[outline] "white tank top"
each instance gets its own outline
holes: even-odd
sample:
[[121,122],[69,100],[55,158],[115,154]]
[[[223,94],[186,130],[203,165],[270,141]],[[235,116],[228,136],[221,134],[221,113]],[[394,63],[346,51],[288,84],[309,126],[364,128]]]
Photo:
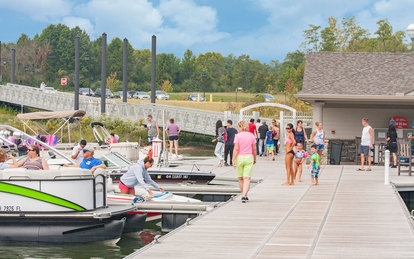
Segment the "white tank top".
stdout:
[[369,133],[369,131],[371,128],[369,125],[365,127],[364,127],[362,131],[361,144],[361,145],[366,146],[370,146],[371,144],[371,137]]

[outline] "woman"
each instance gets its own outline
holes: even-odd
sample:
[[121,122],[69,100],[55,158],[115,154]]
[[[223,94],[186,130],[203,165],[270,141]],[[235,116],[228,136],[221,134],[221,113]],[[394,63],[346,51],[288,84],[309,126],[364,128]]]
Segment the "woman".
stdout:
[[279,149],[278,145],[279,139],[279,131],[280,133],[278,125],[275,119],[272,119],[273,130],[274,136],[273,138],[275,151],[274,152],[276,156],[278,152],[279,154]]
[[312,132],[311,137],[311,139],[313,142],[317,147],[317,152],[321,158],[324,148],[325,138],[324,133],[323,126],[321,122],[316,122],[315,124],[317,128],[316,130]]
[[392,168],[396,168],[397,166],[397,156],[396,154],[398,150],[397,139],[397,133],[394,125],[392,123],[389,127],[387,134],[387,140],[386,138],[387,144],[387,149],[389,150],[393,157],[393,164]]
[[[0,170],[6,169],[9,168],[13,168],[17,167],[16,159],[12,156],[7,154],[4,150],[0,150]],[[13,163],[12,165],[11,165],[7,163],[6,162],[7,159],[12,159]]]
[[40,151],[38,146],[36,145],[30,145],[28,149],[27,148],[28,153],[28,157],[25,159],[19,160],[17,163],[17,167],[23,167],[29,170],[49,170],[48,164],[47,163],[44,159],[40,157]]
[[289,123],[286,127],[287,134],[285,144],[285,164],[287,175],[287,181],[283,184],[281,185],[285,186],[290,185],[294,185],[295,175],[293,168],[293,161],[295,153],[294,150],[293,150],[296,144],[295,137],[295,132],[293,128],[293,124]]
[[238,129],[239,133],[235,135],[234,142],[233,158],[232,162],[233,166],[237,169],[237,173],[238,177],[239,187],[243,195],[241,199],[244,204],[248,199],[248,192],[250,188],[250,182],[253,166],[256,162],[257,151],[256,148],[256,139],[254,135],[249,132],[249,124],[245,121],[240,121],[238,124]]
[[169,145],[169,150],[171,157],[172,155],[172,151],[174,145],[175,148],[175,154],[178,158],[178,137],[181,131],[181,129],[178,125],[174,123],[174,119],[172,117],[170,120],[170,124],[167,126],[166,131],[168,133]]
[[295,130],[295,137],[296,143],[300,143],[300,142],[304,144],[308,142],[308,137],[305,130],[304,130],[303,126],[303,122],[300,120],[297,121],[297,126]]
[[224,162],[223,158],[224,140],[225,129],[224,128],[221,120],[218,120],[216,123],[216,138],[212,140],[213,144],[215,142],[217,142],[215,149],[215,154],[219,160],[219,164],[218,165],[219,167],[223,166]]
[[152,180],[150,175],[148,174],[147,169],[153,166],[154,160],[147,156],[143,161],[139,161],[135,164],[131,166],[127,172],[120,177],[119,187],[122,194],[126,194],[135,195],[135,186],[139,184],[147,191],[150,196],[154,195],[153,194],[152,190],[148,188],[148,184],[152,185],[153,187],[158,189],[163,193],[166,191],[156,183],[156,182]]

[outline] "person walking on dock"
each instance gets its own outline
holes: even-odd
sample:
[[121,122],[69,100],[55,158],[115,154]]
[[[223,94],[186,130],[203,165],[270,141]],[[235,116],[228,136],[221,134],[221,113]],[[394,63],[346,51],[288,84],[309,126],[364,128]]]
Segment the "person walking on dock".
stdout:
[[277,123],[275,119],[272,119],[273,133],[274,149],[275,147],[274,153],[275,151],[275,156],[279,151],[279,137],[280,131]]
[[159,137],[159,126],[157,122],[153,119],[152,115],[148,115],[147,118],[148,122],[147,126],[148,132],[148,145],[152,145],[152,140]]
[[253,166],[256,162],[257,151],[256,150],[256,139],[254,135],[249,132],[249,124],[245,121],[240,121],[238,124],[238,129],[239,133],[235,135],[234,144],[234,150],[233,152],[234,156],[232,161],[233,165],[237,170],[238,181],[240,189],[243,195],[241,199],[244,204],[248,199],[248,194],[250,187],[250,183]]
[[366,171],[371,171],[371,157],[370,153],[373,148],[373,144],[374,136],[373,130],[369,124],[368,122],[368,118],[363,118],[362,120],[362,124],[364,127],[362,131],[361,142],[360,146],[359,147],[358,152],[361,156],[361,167],[356,170],[359,171],[365,171],[364,167],[365,162],[365,158],[367,157],[368,163],[368,168]]
[[397,134],[395,126],[393,122],[393,120],[389,126],[389,128],[387,134],[387,140],[386,138],[387,144],[386,149],[388,149],[392,155],[393,159],[393,164],[392,168],[397,168],[397,153],[398,149],[397,140]]
[[261,126],[260,126],[258,130],[259,134],[259,140],[258,138],[259,144],[258,143],[259,153],[260,157],[264,155],[265,157],[266,155],[265,148],[264,150],[265,144],[266,134],[268,131],[268,127],[265,121],[263,121]]
[[[232,120],[228,120],[227,123],[227,127],[226,131],[227,135],[227,139],[225,142],[225,152],[224,159],[225,163],[224,164],[225,166],[229,166],[228,162],[229,160],[231,166],[234,164],[232,162],[233,158],[234,140],[235,136],[238,132],[232,125]],[[230,156],[230,159],[228,160],[228,156]]]
[[219,164],[218,165],[219,167],[223,166],[224,161],[223,160],[224,142],[225,128],[224,128],[221,120],[218,120],[216,123],[216,138],[212,140],[213,143],[216,142],[215,152],[214,153],[219,160]]
[[321,158],[317,152],[317,145],[313,144],[311,147],[312,156],[311,157],[311,162],[308,166],[308,168],[310,168],[312,167],[311,175],[312,179],[311,185],[317,185],[319,184],[318,179],[318,177],[320,169],[320,158]]
[[139,161],[135,164],[129,168],[127,172],[121,176],[119,183],[119,187],[122,194],[126,194],[135,195],[135,186],[139,184],[152,196],[153,194],[152,190],[148,188],[148,184],[152,185],[153,187],[158,189],[163,193],[166,191],[156,183],[156,182],[152,180],[150,176],[146,170],[153,166],[154,160],[149,157],[145,157],[143,161]]
[[312,132],[311,137],[311,139],[316,146],[317,151],[320,157],[322,157],[322,155],[324,148],[325,138],[324,133],[323,126],[321,122],[316,122],[315,124],[317,128],[316,130]]
[[173,145],[175,148],[175,154],[177,158],[178,156],[178,143],[179,135],[181,131],[181,129],[178,125],[174,123],[174,119],[172,117],[170,120],[170,124],[167,126],[166,131],[168,134],[169,146],[169,150],[171,157],[172,155]]
[[293,162],[295,153],[294,152],[294,148],[296,143],[295,138],[295,132],[293,126],[293,124],[289,123],[286,127],[287,134],[285,144],[285,166],[287,175],[287,179],[285,183],[281,184],[284,186],[290,185],[294,185],[295,176],[293,168]]
[[270,155],[272,155],[272,161],[276,160],[275,159],[274,146],[273,136],[274,137],[273,127],[270,124],[268,131],[266,132],[266,136],[265,140],[266,146],[267,158],[265,159],[269,160],[270,159]]

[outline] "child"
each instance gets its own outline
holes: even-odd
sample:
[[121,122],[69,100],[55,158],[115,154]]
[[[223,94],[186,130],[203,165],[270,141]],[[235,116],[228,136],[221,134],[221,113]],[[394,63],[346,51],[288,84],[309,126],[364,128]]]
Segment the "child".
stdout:
[[303,144],[302,142],[298,142],[296,147],[297,149],[297,150],[294,157],[294,163],[295,181],[296,179],[297,172],[299,168],[299,171],[298,182],[302,182],[301,178],[302,174],[302,165],[308,155],[308,153],[307,152],[303,150]]
[[318,153],[317,152],[317,145],[315,144],[314,143],[311,147],[311,152],[313,153],[311,157],[311,162],[308,167],[309,169],[312,165],[311,177],[312,175],[312,181],[311,185],[318,185],[318,176],[320,168],[320,162],[319,164],[320,158],[320,157]]
[[266,133],[265,144],[266,142],[267,155],[266,159],[269,160],[270,156],[269,155],[270,152],[272,154],[272,158],[273,162],[275,159],[274,148],[273,133],[274,135],[272,126],[269,126],[268,131]]

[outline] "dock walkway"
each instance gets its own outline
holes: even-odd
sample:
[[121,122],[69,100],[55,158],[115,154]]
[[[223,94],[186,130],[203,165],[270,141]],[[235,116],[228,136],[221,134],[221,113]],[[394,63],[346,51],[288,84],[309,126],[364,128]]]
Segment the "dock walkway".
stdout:
[[[249,202],[242,204],[239,196],[222,206],[194,220],[188,225],[180,228],[161,238],[158,243],[150,245],[132,254],[127,258],[278,258],[414,258],[414,232],[408,212],[392,185],[384,185],[383,167],[373,167],[373,172],[355,172],[356,166],[324,166],[321,172],[319,186],[310,186],[310,172],[304,169],[303,182],[287,187],[281,185],[285,179],[283,158],[280,154],[277,161],[265,161],[262,157],[254,168],[253,177],[264,179],[249,192]],[[235,172],[231,167],[215,168],[215,174],[222,176],[235,176]],[[407,179],[393,175],[391,179]]]

